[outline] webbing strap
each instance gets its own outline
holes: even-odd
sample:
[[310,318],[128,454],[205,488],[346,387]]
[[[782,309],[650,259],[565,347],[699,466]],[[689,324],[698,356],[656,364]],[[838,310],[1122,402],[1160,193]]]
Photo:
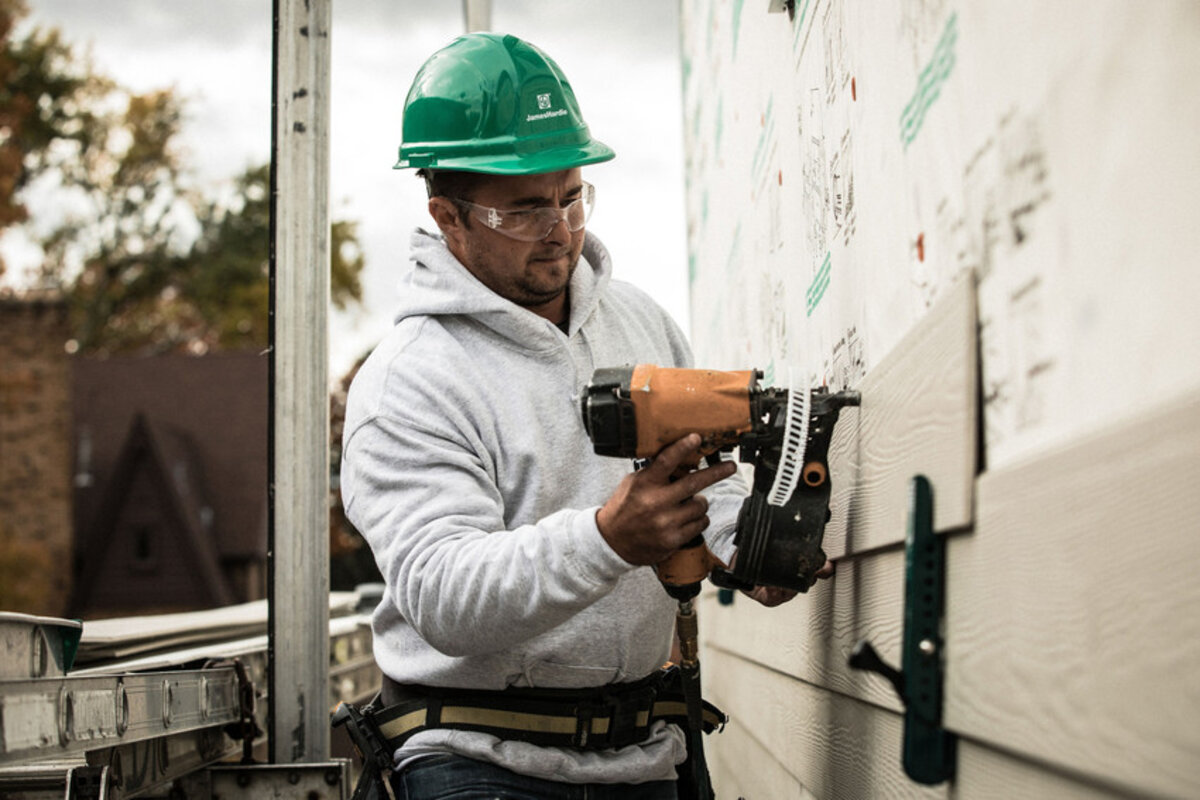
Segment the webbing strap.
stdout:
[[[528,691],[515,695],[503,692],[462,693],[461,697],[448,696],[411,698],[381,709],[367,711],[393,751],[414,734],[430,729],[448,729],[484,732],[505,739],[524,741],[534,744],[589,749],[603,749],[627,746],[646,739],[652,722],[662,719],[683,726],[688,724],[686,703],[679,691],[638,684],[629,690],[601,693],[585,690],[573,699],[557,690],[549,700],[531,697]],[[709,732],[724,724],[726,717],[718,708],[705,702],[702,727]]]

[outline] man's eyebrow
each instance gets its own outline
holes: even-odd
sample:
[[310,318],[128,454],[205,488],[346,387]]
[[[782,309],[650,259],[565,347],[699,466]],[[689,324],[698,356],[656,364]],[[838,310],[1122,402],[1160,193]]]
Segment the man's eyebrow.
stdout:
[[[546,196],[528,196],[511,201],[511,207],[521,206],[532,207],[539,207],[548,206],[553,204],[553,198]],[[563,197],[565,199],[572,199],[576,198],[582,194],[583,188],[582,183],[566,192]]]

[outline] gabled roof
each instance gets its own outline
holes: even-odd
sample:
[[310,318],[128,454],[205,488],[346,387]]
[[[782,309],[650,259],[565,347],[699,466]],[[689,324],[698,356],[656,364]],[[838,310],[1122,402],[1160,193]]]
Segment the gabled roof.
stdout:
[[[97,603],[103,608],[112,604],[101,599],[121,595],[120,587],[106,588],[105,581],[129,580],[119,572],[127,567],[128,554],[112,552],[112,548],[129,546],[120,537],[121,523],[132,514],[146,521],[159,522],[152,527],[159,539],[153,545],[185,563],[182,580],[193,582],[191,586],[174,586],[178,596],[164,595],[159,602],[171,606],[178,597],[193,597],[210,606],[231,604],[232,595],[222,573],[213,537],[208,529],[211,525],[203,481],[203,469],[185,432],[174,430],[139,413],[135,416],[106,486],[101,504],[88,533],[89,546],[76,589],[76,608],[90,608]],[[150,499],[144,495],[146,487],[152,492]],[[135,497],[135,484],[142,490]]]
[[89,489],[83,480],[75,498],[77,546],[84,557],[93,544],[85,538],[134,417],[140,412],[159,429],[178,432],[191,442],[196,463],[202,467],[216,550],[222,562],[248,559],[262,561],[266,558],[267,529],[266,510],[268,408],[268,358],[257,352],[226,352],[197,357],[170,355],[143,357],[78,358],[73,366],[76,443],[87,442],[88,463],[79,463],[83,454],[77,455],[76,473],[93,476]]

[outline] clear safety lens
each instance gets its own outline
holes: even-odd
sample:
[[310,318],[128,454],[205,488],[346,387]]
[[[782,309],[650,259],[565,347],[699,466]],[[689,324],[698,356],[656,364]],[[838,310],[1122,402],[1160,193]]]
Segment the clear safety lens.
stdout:
[[508,237],[522,241],[538,241],[544,239],[560,222],[565,220],[569,231],[574,233],[584,227],[593,209],[595,190],[591,184],[583,182],[580,197],[562,208],[542,207],[531,209],[505,210],[480,205],[463,200],[454,201],[471,209],[478,220],[492,229]]

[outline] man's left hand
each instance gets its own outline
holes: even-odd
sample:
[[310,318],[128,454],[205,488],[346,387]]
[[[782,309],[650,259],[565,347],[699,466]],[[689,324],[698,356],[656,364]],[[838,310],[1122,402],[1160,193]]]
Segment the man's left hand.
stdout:
[[[792,600],[797,594],[796,590],[767,586],[756,586],[755,588],[744,592],[747,596],[767,607],[774,607]],[[834,565],[832,561],[827,560],[823,566],[815,575],[819,579],[827,579],[834,574]]]

